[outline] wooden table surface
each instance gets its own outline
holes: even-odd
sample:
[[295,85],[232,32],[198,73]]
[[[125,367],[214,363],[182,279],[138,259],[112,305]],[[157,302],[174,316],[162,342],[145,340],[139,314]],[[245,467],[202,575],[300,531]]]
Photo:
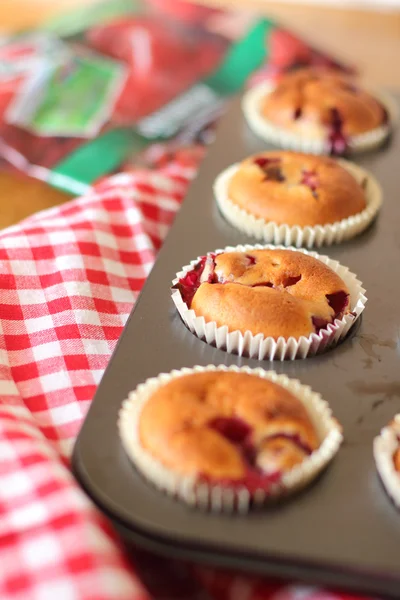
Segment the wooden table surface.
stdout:
[[[270,16],[300,35],[311,44],[333,54],[344,61],[355,65],[362,73],[364,80],[373,85],[381,85],[400,90],[400,70],[397,65],[400,54],[400,11],[382,12],[363,10],[338,9],[313,5],[265,0],[200,0],[204,3],[221,6],[251,9]],[[63,202],[69,199],[67,195],[50,188],[46,184],[13,175],[0,173],[1,202],[0,207],[0,228],[8,226],[37,211]],[[38,25],[47,17],[52,16],[64,9],[99,0],[0,0],[0,27],[2,32],[19,30]]]
[[371,10],[342,9],[306,3],[266,0],[201,0],[203,3],[222,6],[245,6],[266,14],[304,38],[309,43],[357,67],[362,74],[364,79],[372,85],[381,85],[400,90],[400,70],[397,63],[400,58],[400,10],[379,12]]

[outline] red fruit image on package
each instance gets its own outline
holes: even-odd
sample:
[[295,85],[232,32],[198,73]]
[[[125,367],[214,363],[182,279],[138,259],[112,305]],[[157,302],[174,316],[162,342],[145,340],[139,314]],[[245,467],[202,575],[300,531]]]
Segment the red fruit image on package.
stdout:
[[188,23],[204,23],[208,18],[220,13],[221,11],[215,8],[194,4],[185,0],[147,0],[147,4],[154,9],[160,12],[162,11],[165,15],[169,15],[175,18]]
[[128,75],[122,91],[115,105],[111,118],[112,122],[119,125],[128,125],[155,111],[215,69],[222,59],[227,48],[226,40],[202,30],[184,27],[177,23],[149,16],[122,19],[96,27],[87,32],[86,39],[90,46],[98,52],[124,62],[128,69]]

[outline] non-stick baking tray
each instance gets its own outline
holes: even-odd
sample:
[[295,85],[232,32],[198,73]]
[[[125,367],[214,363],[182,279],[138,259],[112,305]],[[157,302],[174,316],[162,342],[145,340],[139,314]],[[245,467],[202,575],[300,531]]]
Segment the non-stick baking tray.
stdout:
[[180,319],[170,298],[170,284],[176,272],[193,258],[223,246],[255,242],[230,226],[220,215],[213,199],[212,186],[215,177],[226,166],[268,146],[250,132],[243,119],[239,99],[234,101],[220,123],[216,138],[187,196],[132,313],[100,385],[76,444],[73,461],[76,474],[89,495],[112,519],[125,540],[145,546],[161,553],[273,575],[294,578],[400,598],[400,516],[384,491],[376,472],[372,452],[372,440],[400,408],[400,368],[399,345],[400,319],[400,136],[395,137],[381,150],[358,157],[355,161],[375,174],[384,189],[384,204],[377,221],[363,234],[350,242],[320,250],[349,267],[362,280],[367,291],[368,301],[363,317],[345,341],[333,350],[317,357],[287,362],[261,362],[262,366],[298,378],[323,395],[344,427],[345,442],[329,469],[307,490],[281,505],[257,511],[244,517],[211,515],[191,509],[157,491],[136,472],[124,452],[117,433],[117,415],[123,400],[136,385],[151,376],[186,366],[216,364],[260,366],[258,361],[231,355],[208,345],[190,333]]

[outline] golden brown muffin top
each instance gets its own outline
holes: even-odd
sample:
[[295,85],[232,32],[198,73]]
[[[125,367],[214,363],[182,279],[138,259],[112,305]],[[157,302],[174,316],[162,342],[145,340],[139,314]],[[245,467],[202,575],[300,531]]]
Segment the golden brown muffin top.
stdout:
[[290,250],[270,249],[263,249],[244,252],[225,252],[216,255],[210,254],[200,260],[176,285],[188,307],[193,309],[198,316],[203,316],[206,322],[216,321],[217,326],[227,325],[229,331],[249,331],[254,335],[261,333],[266,337],[270,336],[276,339],[281,336],[285,338],[307,336],[324,328],[346,312],[349,301],[349,291],[343,280],[329,267],[316,258],[303,253]]
[[366,207],[365,193],[362,187],[347,170],[331,158],[287,151],[262,152],[244,160],[233,175],[228,184],[228,196],[230,201],[255,217],[281,224],[304,226],[324,225],[337,222],[363,211]]
[[396,471],[400,472],[400,448],[397,448],[397,449],[394,454],[393,458],[395,469]]
[[319,444],[317,433],[301,401],[283,387],[255,375],[230,372],[207,372],[187,375],[177,378],[157,389],[143,407],[139,422],[139,436],[143,448],[167,467],[182,475],[194,475],[221,482],[241,482],[250,488],[270,484],[275,478],[304,460]]
[[357,86],[346,76],[338,72],[310,68],[296,71],[285,74],[279,81],[275,89],[266,96],[262,104],[261,112],[263,116],[276,125],[311,138],[320,136],[323,131],[331,142],[333,152],[340,154],[345,150],[346,138],[375,129],[387,121],[387,114],[385,109],[379,101],[370,94]]

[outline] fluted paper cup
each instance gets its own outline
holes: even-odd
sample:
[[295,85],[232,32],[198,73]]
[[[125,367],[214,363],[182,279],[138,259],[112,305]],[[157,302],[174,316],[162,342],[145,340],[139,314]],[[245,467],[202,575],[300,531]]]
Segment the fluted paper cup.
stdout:
[[[304,253],[319,260],[328,266],[342,279],[349,289],[350,297],[349,311],[341,319],[337,319],[319,332],[297,338],[291,337],[287,339],[280,336],[276,341],[273,337],[265,337],[261,333],[256,335],[247,330],[244,334],[239,331],[229,331],[227,326],[218,327],[215,321],[206,322],[204,316],[198,315],[185,303],[179,290],[172,288],[172,299],[183,321],[192,333],[209,344],[233,354],[263,360],[291,360],[313,356],[337,345],[347,334],[352,326],[364,310],[367,299],[362,284],[352,272],[346,267],[324,255],[302,249],[297,249],[290,247],[257,244],[255,245],[242,245],[215,250],[215,255],[224,252],[250,252],[254,250],[269,249],[282,249]],[[175,285],[200,261],[200,256],[177,273],[171,285]]]
[[[299,381],[271,371],[267,372],[260,368],[254,369],[247,367],[207,365],[172,371],[147,380],[136,388],[123,403],[119,416],[118,426],[123,447],[136,468],[145,478],[160,490],[175,498],[182,500],[193,507],[216,512],[235,512],[245,514],[252,507],[264,505],[268,500],[284,497],[306,486],[326,467],[338,451],[343,439],[340,425],[333,416],[328,403],[321,398],[320,394],[313,392],[309,386],[302,385]],[[293,394],[301,401],[313,423],[320,441],[320,446],[301,463],[282,475],[279,482],[272,484],[268,490],[260,489],[251,494],[246,487],[231,487],[205,482],[198,476],[184,476],[168,468],[143,448],[139,434],[139,423],[141,412],[144,406],[157,389],[176,378],[195,373],[212,372],[216,371],[245,373],[261,377],[281,386]]]

